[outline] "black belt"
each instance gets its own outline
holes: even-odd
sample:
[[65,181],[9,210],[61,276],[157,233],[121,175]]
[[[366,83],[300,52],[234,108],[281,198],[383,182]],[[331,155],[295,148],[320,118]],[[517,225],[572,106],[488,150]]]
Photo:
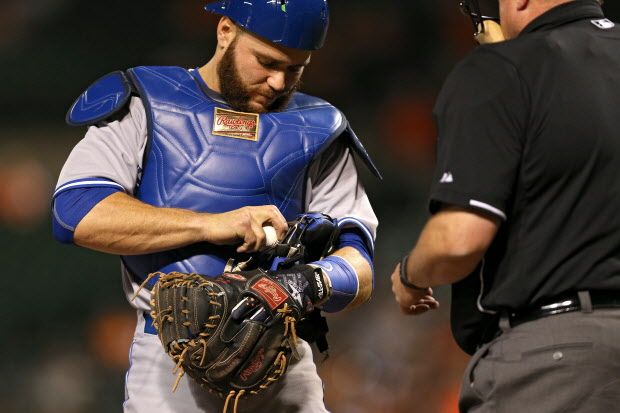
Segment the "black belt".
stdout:
[[[510,313],[509,318],[511,327],[522,323],[553,315],[582,310],[582,306],[580,301],[578,295],[575,293],[560,297],[547,304],[542,305],[539,307],[529,309],[518,312]],[[594,291],[589,291],[590,298],[592,305],[592,309],[601,309],[620,308],[620,291],[610,291],[596,290]]]

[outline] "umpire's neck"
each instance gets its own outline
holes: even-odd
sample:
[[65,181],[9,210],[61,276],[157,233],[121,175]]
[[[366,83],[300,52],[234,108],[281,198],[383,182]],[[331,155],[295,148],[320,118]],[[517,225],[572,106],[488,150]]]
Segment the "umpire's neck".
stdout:
[[499,0],[499,4],[500,18],[502,30],[506,39],[511,39],[517,37],[526,26],[535,19],[553,8],[565,3],[568,3],[576,0]]

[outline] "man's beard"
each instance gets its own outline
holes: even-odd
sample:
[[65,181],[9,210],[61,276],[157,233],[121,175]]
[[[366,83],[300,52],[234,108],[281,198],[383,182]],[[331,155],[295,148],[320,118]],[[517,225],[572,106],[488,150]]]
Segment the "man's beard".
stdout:
[[[234,54],[236,38],[225,52],[217,67],[217,71],[220,83],[220,93],[223,98],[233,109],[244,112],[258,112],[250,106],[250,101],[253,96],[243,82],[238,72],[235,61]],[[279,96],[261,112],[276,111],[283,110],[288,104],[293,94],[297,89],[300,82],[297,82],[293,87]],[[275,93],[269,92],[274,94],[271,97],[275,96]]]

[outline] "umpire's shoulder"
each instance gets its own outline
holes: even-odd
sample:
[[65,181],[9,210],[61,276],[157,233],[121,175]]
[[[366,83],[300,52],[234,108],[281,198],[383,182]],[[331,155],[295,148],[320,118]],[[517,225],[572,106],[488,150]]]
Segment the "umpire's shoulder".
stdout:
[[529,66],[534,66],[543,59],[550,57],[557,48],[552,39],[551,32],[534,32],[519,36],[517,38],[495,43],[482,45],[476,48],[468,57],[472,59],[489,60],[501,60],[519,70]]
[[497,45],[484,45],[478,47],[457,64],[445,81],[437,101],[436,110],[465,105],[471,105],[481,100],[486,100],[501,93],[508,88],[512,88],[520,83],[520,76],[514,61]]
[[514,41],[510,40],[496,43],[481,45],[477,47],[471,52],[455,67],[455,71],[466,71],[475,69],[481,73],[492,72],[498,68],[501,70],[511,66],[517,68],[518,62],[515,58],[515,54],[514,50],[517,45]]

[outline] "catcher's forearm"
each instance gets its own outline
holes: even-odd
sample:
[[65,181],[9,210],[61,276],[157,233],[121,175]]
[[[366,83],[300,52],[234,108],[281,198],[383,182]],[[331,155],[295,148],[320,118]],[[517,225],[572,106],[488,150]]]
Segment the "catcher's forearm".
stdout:
[[127,255],[152,253],[184,246],[206,240],[207,214],[200,214],[188,210],[168,208],[159,208],[143,203],[128,195],[120,192],[111,195],[100,202],[82,219],[75,229],[74,242],[78,245],[108,253]]

